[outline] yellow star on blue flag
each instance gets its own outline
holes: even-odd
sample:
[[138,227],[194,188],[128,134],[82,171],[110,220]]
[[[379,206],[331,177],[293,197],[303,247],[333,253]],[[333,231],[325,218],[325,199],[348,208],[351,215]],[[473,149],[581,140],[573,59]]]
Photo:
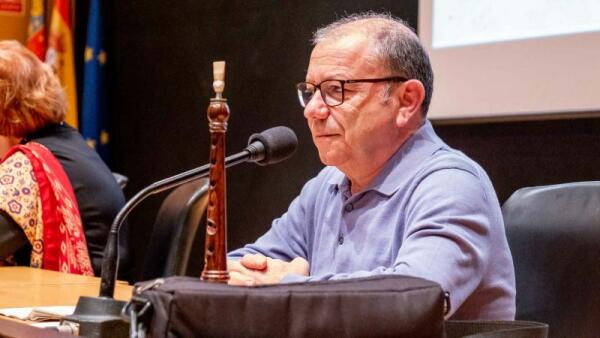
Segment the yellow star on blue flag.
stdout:
[[108,110],[107,101],[105,65],[107,61],[107,55],[104,45],[101,0],[91,0],[90,5],[88,21],[86,47],[84,53],[84,77],[82,107],[80,126],[81,132],[87,143],[97,151],[106,163],[109,163],[109,157],[108,148],[109,144],[108,123]]

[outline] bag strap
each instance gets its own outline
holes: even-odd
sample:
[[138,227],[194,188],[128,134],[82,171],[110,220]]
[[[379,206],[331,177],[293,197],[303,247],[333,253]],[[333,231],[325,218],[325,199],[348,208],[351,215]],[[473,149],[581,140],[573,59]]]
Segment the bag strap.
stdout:
[[498,338],[502,337],[511,338],[546,338],[548,335],[548,325],[544,323],[529,321],[497,321],[475,320],[448,320],[444,322],[446,338]]

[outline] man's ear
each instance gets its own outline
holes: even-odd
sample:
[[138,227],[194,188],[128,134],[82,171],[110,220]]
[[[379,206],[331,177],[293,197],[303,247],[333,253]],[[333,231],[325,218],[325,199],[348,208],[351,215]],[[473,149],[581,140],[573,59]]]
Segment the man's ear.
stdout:
[[425,90],[423,84],[418,80],[412,79],[403,83],[396,89],[395,94],[399,101],[399,105],[396,123],[398,127],[403,127],[410,121],[416,118],[419,122],[421,119],[421,108],[425,95]]

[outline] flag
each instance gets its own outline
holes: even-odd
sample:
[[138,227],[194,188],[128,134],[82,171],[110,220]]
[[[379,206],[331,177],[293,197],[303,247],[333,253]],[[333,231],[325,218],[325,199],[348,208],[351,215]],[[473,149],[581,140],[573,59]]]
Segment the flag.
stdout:
[[97,151],[106,163],[108,163],[108,151],[109,135],[107,129],[108,125],[105,64],[107,59],[107,55],[104,44],[101,5],[100,0],[91,0],[88,19],[87,37],[86,46],[84,54],[84,79],[82,104],[81,131],[88,144]]
[[42,61],[45,59],[46,49],[45,23],[44,10],[44,0],[32,0],[31,4],[27,40],[27,48],[37,55]]
[[60,79],[62,85],[67,93],[69,106],[65,120],[70,125],[77,128],[78,124],[76,86],[74,62],[74,49],[69,0],[55,0],[50,23],[48,46],[45,62],[51,66]]

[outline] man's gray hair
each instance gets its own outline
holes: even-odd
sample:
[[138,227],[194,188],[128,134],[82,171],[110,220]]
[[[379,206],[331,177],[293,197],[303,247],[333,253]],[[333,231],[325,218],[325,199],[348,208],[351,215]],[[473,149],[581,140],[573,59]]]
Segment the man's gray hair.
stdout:
[[431,100],[433,89],[433,73],[428,54],[421,44],[417,36],[406,22],[389,14],[366,12],[347,16],[319,29],[314,33],[312,42],[315,45],[324,40],[347,34],[350,29],[363,29],[366,36],[373,39],[373,48],[371,52],[374,57],[381,62],[390,70],[392,76],[397,75],[419,80],[425,87],[425,96],[422,106],[422,115],[426,116]]

